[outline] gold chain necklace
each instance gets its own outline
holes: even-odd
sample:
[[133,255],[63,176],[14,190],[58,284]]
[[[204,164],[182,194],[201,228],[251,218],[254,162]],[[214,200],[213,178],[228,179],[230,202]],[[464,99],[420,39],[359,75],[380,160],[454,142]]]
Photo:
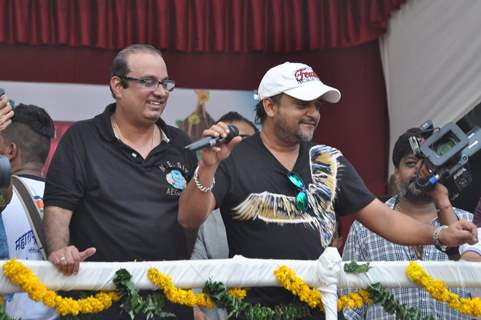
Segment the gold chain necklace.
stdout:
[[[112,127],[113,127],[114,135],[119,139],[124,142],[127,142],[127,140],[122,134],[119,127],[113,117],[111,117]],[[155,142],[156,131],[154,126],[152,136],[151,147],[154,148]]]
[[[423,260],[423,252],[424,246],[422,245],[415,245],[411,247],[414,249],[414,252],[417,260]],[[394,205],[393,210],[400,212],[402,212],[400,209],[399,201],[399,197],[398,196]]]

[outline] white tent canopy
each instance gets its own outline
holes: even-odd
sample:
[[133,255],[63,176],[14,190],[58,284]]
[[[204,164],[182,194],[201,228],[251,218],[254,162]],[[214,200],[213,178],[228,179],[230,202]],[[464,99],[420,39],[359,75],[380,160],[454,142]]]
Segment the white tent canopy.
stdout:
[[380,41],[380,47],[386,85],[390,126],[390,141],[391,151],[399,135],[409,128],[418,126],[428,119],[433,120],[434,124],[440,127],[450,121],[457,121],[481,101],[481,60],[478,55],[481,51],[481,20],[479,16],[481,9],[481,1],[471,0],[408,0],[390,19],[388,31]]

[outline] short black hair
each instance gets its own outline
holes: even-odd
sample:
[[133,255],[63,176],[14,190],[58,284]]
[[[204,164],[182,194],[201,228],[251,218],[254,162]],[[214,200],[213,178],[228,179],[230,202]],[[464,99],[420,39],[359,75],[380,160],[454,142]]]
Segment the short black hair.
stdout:
[[[127,89],[129,83],[123,78],[131,71],[128,66],[128,57],[133,54],[138,53],[148,53],[162,57],[162,53],[158,49],[153,46],[146,44],[133,44],[118,52],[114,58],[112,62],[111,71],[111,77],[116,76],[120,78],[122,86]],[[116,98],[113,92],[112,88],[110,88],[113,97]]]
[[256,133],[259,131],[258,129],[253,122],[249,120],[237,112],[233,111],[231,111],[221,116],[216,122],[217,123],[222,121],[223,122],[232,122],[237,121],[246,123],[252,127]]
[[424,136],[424,131],[419,128],[409,128],[406,132],[399,136],[394,146],[392,156],[392,161],[395,168],[398,168],[400,163],[401,159],[406,156],[413,153],[412,149],[409,142],[409,138],[414,136],[420,138]]
[[53,121],[46,111],[43,108],[33,105],[20,104],[15,107],[12,122],[2,133],[3,136],[7,143],[15,143],[21,150],[22,162],[25,163],[33,162],[44,163],[47,159],[50,148],[50,141],[55,135],[55,129]]
[[[264,108],[263,103],[263,99],[261,99],[256,105],[256,113],[255,122],[259,124],[262,124],[264,121],[266,117],[265,109]],[[283,94],[284,93],[280,93],[271,97],[268,97],[276,104],[278,104]]]

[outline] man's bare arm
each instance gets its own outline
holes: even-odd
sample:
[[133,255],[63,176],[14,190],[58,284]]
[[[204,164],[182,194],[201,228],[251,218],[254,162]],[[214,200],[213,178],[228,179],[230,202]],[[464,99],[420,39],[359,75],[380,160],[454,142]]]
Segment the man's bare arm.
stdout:
[[45,208],[44,221],[44,225],[46,237],[47,245],[47,251],[48,255],[57,250],[65,247],[69,245],[69,226],[71,219],[72,215],[72,211],[67,209],[60,208],[60,207],[49,206]]
[[44,222],[47,244],[48,260],[54,264],[59,270],[65,274],[69,275],[73,273],[77,273],[79,269],[79,263],[94,254],[95,254],[96,249],[92,247],[80,252],[78,250],[75,246],[69,245],[70,240],[69,231],[69,226],[72,216],[72,211],[67,209],[53,206],[49,206],[45,208]]
[[[197,229],[207,218],[209,214],[215,207],[215,199],[212,192],[203,192],[199,190],[195,184],[194,179],[192,179],[183,192],[179,200],[178,222],[185,228],[191,230]],[[216,168],[204,168],[199,165],[199,177],[198,179],[201,184],[205,186],[210,186],[214,178]]]
[[[227,158],[235,146],[242,141],[241,137],[234,137],[229,143],[209,148],[202,149],[200,153],[201,157],[198,163],[196,173],[182,193],[179,202],[178,222],[185,228],[192,230],[197,228],[207,219],[208,215],[216,206],[216,201],[214,195],[209,189],[213,184],[216,171],[221,161]],[[226,137],[229,133],[229,128],[225,123],[220,122],[203,131],[203,136],[219,137],[220,136]],[[197,184],[194,182],[197,178]],[[205,192],[201,191],[203,188]]]
[[[434,229],[432,225],[424,224],[404,214],[395,213],[380,201],[376,199],[355,214],[356,219],[372,231],[382,236],[392,242],[404,245],[420,245],[433,243],[433,233]],[[477,230],[475,225],[467,221],[458,221],[449,226],[449,228],[442,230],[440,234],[440,239],[443,244],[449,246],[456,246],[467,242],[472,243],[477,242]]]

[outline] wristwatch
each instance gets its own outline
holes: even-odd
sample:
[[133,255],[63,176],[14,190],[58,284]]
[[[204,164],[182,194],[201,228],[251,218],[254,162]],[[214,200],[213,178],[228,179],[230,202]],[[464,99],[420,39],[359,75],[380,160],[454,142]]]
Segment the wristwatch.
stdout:
[[436,248],[441,251],[445,253],[448,248],[448,246],[441,243],[439,238],[440,236],[441,231],[449,227],[446,225],[442,225],[435,228],[433,234],[433,242]]

